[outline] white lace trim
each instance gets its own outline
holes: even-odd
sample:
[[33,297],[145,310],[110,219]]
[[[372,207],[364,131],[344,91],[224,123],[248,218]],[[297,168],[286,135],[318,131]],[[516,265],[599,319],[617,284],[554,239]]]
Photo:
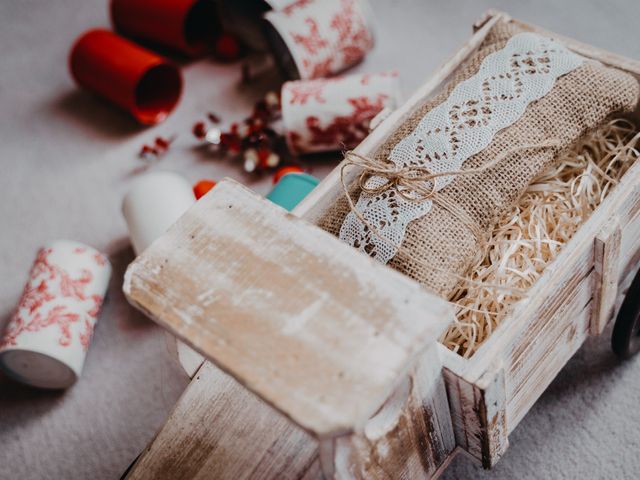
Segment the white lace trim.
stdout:
[[[583,63],[583,58],[550,39],[531,33],[521,33],[512,37],[503,49],[486,57],[476,75],[458,84],[447,100],[427,113],[412,132],[395,146],[388,158],[399,168],[409,166],[425,166],[433,173],[459,170],[465,161],[488,146],[497,132],[515,123],[523,114],[528,104],[542,97],[551,90],[557,78],[572,71]],[[358,212],[386,241],[366,227],[354,212],[349,212],[341,227],[339,238],[385,264],[393,258],[403,240],[407,224],[431,211],[432,201],[412,202],[401,197],[393,187],[384,192],[374,195],[362,192],[356,205]],[[441,190],[454,179],[450,176],[436,178],[434,191]],[[383,185],[387,181],[380,177],[372,177],[366,185],[371,188]]]

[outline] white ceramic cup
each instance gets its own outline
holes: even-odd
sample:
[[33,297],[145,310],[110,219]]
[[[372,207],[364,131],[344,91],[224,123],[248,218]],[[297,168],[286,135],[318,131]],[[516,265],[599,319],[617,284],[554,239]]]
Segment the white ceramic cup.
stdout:
[[9,321],[0,344],[0,365],[7,374],[18,381],[35,387],[56,389],[70,387],[80,376],[99,311],[108,287],[111,268],[106,256],[93,248],[77,242],[58,240],[47,245],[39,251],[16,311]]

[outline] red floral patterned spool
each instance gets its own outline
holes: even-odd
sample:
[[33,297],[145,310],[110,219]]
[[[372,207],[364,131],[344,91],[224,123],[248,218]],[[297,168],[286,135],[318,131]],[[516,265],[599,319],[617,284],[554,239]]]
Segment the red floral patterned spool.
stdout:
[[367,0],[298,0],[279,10],[274,10],[266,13],[265,18],[271,27],[266,33],[276,59],[290,79],[314,79],[334,75],[360,62],[375,43],[372,25],[372,14]]
[[394,109],[400,101],[400,88],[396,72],[355,75],[325,79],[287,82],[283,85],[281,98],[282,110],[282,117],[286,138],[291,152],[301,154],[355,148],[368,134],[371,120],[385,108]]
[[90,247],[76,242],[61,240],[50,243],[39,251],[16,311],[9,321],[4,336],[0,342],[0,365],[7,374],[17,380],[30,385],[43,388],[66,388],[76,381],[81,372],[97,318],[109,282],[111,267],[105,255]]

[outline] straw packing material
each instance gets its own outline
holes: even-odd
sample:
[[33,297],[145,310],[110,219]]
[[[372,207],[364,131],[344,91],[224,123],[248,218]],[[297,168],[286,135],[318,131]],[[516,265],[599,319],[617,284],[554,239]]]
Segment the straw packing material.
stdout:
[[561,154],[557,162],[534,180],[517,203],[498,222],[482,255],[477,258],[465,280],[458,283],[449,299],[458,306],[456,318],[441,340],[445,346],[467,358],[471,356],[509,314],[515,305],[542,274],[546,266],[554,260],[563,247],[615,186],[627,170],[640,156],[639,146],[640,136],[635,126],[623,118],[610,121],[572,145],[570,149]]

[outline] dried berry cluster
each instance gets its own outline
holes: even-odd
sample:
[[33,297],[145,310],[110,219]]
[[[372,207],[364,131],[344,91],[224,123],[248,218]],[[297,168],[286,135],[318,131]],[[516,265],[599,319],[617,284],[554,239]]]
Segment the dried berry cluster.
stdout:
[[280,119],[281,112],[279,95],[274,92],[269,92],[264,99],[257,102],[254,106],[252,114],[241,122],[233,122],[227,131],[224,131],[217,126],[219,119],[211,114],[207,117],[210,122],[200,121],[193,125],[192,132],[196,138],[207,144],[220,153],[242,161],[244,170],[249,173],[274,168],[281,164],[281,160],[285,154],[282,136],[275,131],[271,126]]

